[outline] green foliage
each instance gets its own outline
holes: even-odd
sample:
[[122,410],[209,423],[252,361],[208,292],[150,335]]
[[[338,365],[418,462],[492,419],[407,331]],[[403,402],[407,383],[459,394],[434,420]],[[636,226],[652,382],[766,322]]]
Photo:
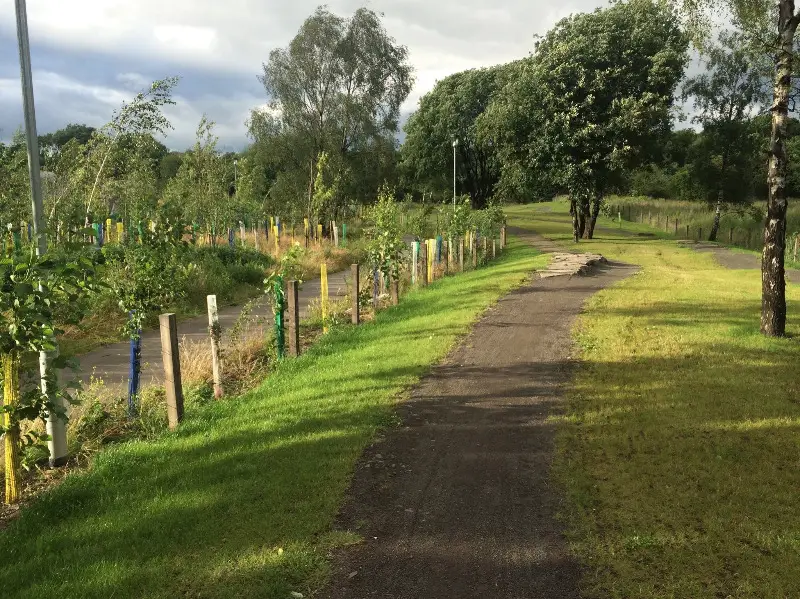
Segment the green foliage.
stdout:
[[368,216],[369,224],[366,234],[368,241],[367,249],[369,262],[372,268],[383,273],[386,280],[390,281],[399,280],[399,271],[406,249],[402,236],[402,231],[400,223],[400,207],[395,198],[394,191],[386,186],[380,189],[376,203],[369,209]]
[[[72,248],[69,257],[50,253],[40,257],[36,255],[34,245],[30,244],[18,252],[12,252],[0,260],[0,356],[11,356],[23,368],[22,387],[19,402],[4,402],[0,412],[10,416],[10,424],[6,428],[0,422],[0,434],[18,426],[25,421],[44,420],[49,412],[66,419],[61,400],[72,401],[66,389],[76,386],[73,381],[59,386],[56,372],[72,365],[60,356],[50,360],[45,376],[46,393],[37,383],[38,362],[22,359],[40,352],[55,352],[58,348],[57,336],[62,332],[56,327],[55,310],[58,305],[68,303],[77,311],[82,304],[81,297],[96,289],[94,264],[78,247]],[[24,440],[28,444],[34,444],[46,438],[33,429]]]
[[469,70],[449,76],[437,82],[436,86],[421,99],[419,108],[410,118],[405,126],[406,138],[402,148],[402,171],[410,188],[421,192],[447,189],[452,186],[453,168],[452,142],[457,139],[456,160],[458,188],[464,193],[469,193],[476,208],[482,207],[491,195],[500,174],[491,140],[479,139],[476,127],[477,119],[485,110],[495,92],[501,88],[512,65],[500,65],[486,69]]
[[435,209],[434,204],[424,202],[420,205],[408,201],[405,203],[406,221],[406,231],[413,236],[417,240],[427,239],[432,230],[430,223],[430,219]]
[[693,120],[703,126],[703,135],[695,141],[690,150],[692,160],[688,171],[692,186],[700,198],[710,202],[743,202],[750,198],[756,173],[763,173],[763,160],[759,155],[758,135],[751,118],[756,109],[767,100],[763,65],[753,59],[742,35],[724,32],[719,35],[719,44],[707,46],[707,72],[688,80],[683,87],[684,98],[692,97],[697,115]]
[[164,227],[162,223],[155,223],[155,231],[146,230],[140,244],[129,244],[122,246],[105,246],[104,251],[107,260],[106,273],[108,284],[116,299],[121,310],[131,316],[126,321],[125,334],[134,339],[149,316],[180,299],[185,294],[187,270],[183,267],[178,259],[181,243],[169,229]]
[[618,183],[624,170],[646,158],[668,130],[675,89],[682,76],[686,59],[687,39],[682,32],[676,15],[662,4],[648,0],[631,0],[589,13],[577,14],[562,20],[538,42],[536,54],[518,64],[507,85],[497,93],[478,124],[484,138],[494,140],[502,166],[500,187],[508,198],[531,196],[557,185],[580,197],[599,197]]
[[473,230],[477,230],[480,236],[486,238],[495,239],[499,238],[500,230],[505,223],[505,217],[502,206],[496,202],[491,202],[485,209],[472,212],[470,216],[470,225]]
[[281,206],[280,214],[293,218],[309,217],[317,174],[316,164],[322,152],[338,162],[333,172],[340,176],[338,197],[364,203],[372,199],[378,186],[385,180],[392,178],[395,161],[395,139],[401,106],[410,92],[413,82],[412,68],[408,65],[408,51],[387,34],[378,14],[366,8],[359,8],[349,19],[338,16],[321,6],[305,22],[287,47],[273,50],[260,78],[271,101],[270,110],[253,111],[249,124],[250,132],[255,141],[258,167],[275,178],[267,193],[269,204]]
[[443,230],[446,237],[454,239],[463,237],[472,226],[473,220],[470,196],[462,196],[454,206],[448,203],[443,205],[443,218],[444,226]]

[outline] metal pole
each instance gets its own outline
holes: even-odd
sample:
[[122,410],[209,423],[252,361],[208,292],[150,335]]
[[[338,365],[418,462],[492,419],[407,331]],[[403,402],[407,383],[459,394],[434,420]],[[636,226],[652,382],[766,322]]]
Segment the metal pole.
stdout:
[[[37,255],[44,255],[47,250],[47,241],[42,220],[43,210],[40,158],[35,114],[35,110],[27,19],[26,0],[15,0],[16,18],[24,114],[32,204],[34,234],[37,240]],[[48,415],[47,432],[50,437],[48,444],[51,466],[61,465],[67,461],[66,423],[54,414]],[[40,352],[39,358],[42,392],[47,394],[47,385],[46,376],[48,368],[48,357],[46,352]]]
[[453,143],[453,158],[454,162],[453,175],[453,205],[455,209],[456,203],[456,192],[457,194],[456,185],[456,150],[458,143],[458,138]]

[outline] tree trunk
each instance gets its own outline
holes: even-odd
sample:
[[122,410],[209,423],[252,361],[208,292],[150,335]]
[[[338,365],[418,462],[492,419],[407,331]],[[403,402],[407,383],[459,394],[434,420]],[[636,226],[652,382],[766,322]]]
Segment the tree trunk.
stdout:
[[785,332],[786,310],[784,261],[787,203],[786,188],[787,166],[788,159],[786,146],[789,91],[790,93],[793,56],[793,39],[798,24],[794,17],[794,0],[780,0],[778,4],[779,12],[778,28],[780,36],[780,47],[777,59],[772,110],[772,124],[768,178],[769,191],[762,258],[762,298],[761,333],[770,336],[783,336]]
[[586,238],[587,224],[589,217],[589,204],[588,199],[582,198],[578,205],[579,211],[578,218],[578,222],[579,234],[581,238]]
[[593,235],[599,213],[600,205],[602,200],[602,196],[598,195],[592,199],[591,204],[591,214],[587,230],[586,239],[593,239]]
[[580,236],[579,231],[578,214],[578,210],[577,205],[575,199],[570,198],[570,214],[572,217],[573,232],[573,236],[574,242],[578,243]]
[[[4,436],[5,468],[5,503],[10,505],[18,502],[19,496],[20,445],[19,440],[20,433],[18,424],[13,414],[6,412],[3,416],[3,425],[8,429]],[[19,403],[19,360],[13,352],[2,356],[2,365],[4,385],[4,405],[11,406]]]
[[718,232],[720,225],[721,216],[722,208],[722,192],[720,191],[716,205],[715,214],[712,227],[709,236],[709,241],[713,242],[716,241]]

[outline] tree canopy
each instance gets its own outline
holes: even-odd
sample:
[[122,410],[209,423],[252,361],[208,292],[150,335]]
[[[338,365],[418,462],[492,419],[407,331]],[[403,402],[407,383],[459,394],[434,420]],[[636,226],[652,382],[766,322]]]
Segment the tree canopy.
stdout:
[[305,210],[310,216],[318,160],[322,151],[328,154],[327,165],[337,171],[345,195],[363,200],[366,194],[374,196],[379,182],[370,177],[368,188],[356,174],[381,174],[381,166],[395,161],[387,155],[387,150],[394,152],[394,137],[398,129],[399,112],[413,85],[413,72],[408,62],[408,50],[387,34],[377,13],[365,8],[358,9],[349,19],[334,14],[320,6],[305,22],[287,47],[273,50],[260,78],[270,99],[270,111],[255,111],[250,121],[250,131],[255,143],[274,146],[275,150],[261,153],[274,167],[276,178],[269,191],[273,201],[282,204],[296,203],[305,198]]
[[[587,216],[590,198],[598,207],[600,198],[618,181],[622,171],[646,157],[670,129],[674,92],[682,76],[687,57],[688,40],[682,32],[676,15],[662,4],[646,0],[633,0],[589,13],[576,14],[562,20],[538,42],[535,54],[523,63],[516,74],[497,95],[482,119],[484,138],[494,140],[502,166],[500,188],[521,195],[536,192],[536,181],[547,180],[567,190],[578,206],[577,216]],[[592,224],[585,231],[591,237]]]
[[476,126],[478,117],[485,111],[495,92],[503,86],[506,74],[513,69],[513,65],[499,65],[491,68],[470,70],[451,75],[438,82],[432,91],[423,96],[418,109],[410,118],[405,127],[407,136],[402,149],[402,170],[410,188],[422,192],[449,189],[453,175],[453,158],[452,143],[457,139],[456,162],[457,193],[469,193],[475,208],[482,208],[492,195],[499,176],[499,171],[491,141],[479,140]]

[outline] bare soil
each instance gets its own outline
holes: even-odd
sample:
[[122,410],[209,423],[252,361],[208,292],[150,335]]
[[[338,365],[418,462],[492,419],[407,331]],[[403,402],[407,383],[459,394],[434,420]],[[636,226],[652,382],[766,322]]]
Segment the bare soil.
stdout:
[[[402,424],[368,449],[357,467],[347,503],[340,514],[339,528],[360,533],[365,541],[338,554],[331,585],[320,594],[329,599],[418,599],[497,599],[578,598],[581,568],[569,552],[557,517],[563,500],[549,478],[554,450],[555,426],[547,417],[563,411],[562,398],[575,364],[571,327],[591,294],[633,273],[633,268],[617,263],[597,264],[584,276],[537,277],[492,307],[458,348],[413,390],[410,399],[399,407]],[[534,234],[525,234],[528,241],[550,252],[555,245]]]

